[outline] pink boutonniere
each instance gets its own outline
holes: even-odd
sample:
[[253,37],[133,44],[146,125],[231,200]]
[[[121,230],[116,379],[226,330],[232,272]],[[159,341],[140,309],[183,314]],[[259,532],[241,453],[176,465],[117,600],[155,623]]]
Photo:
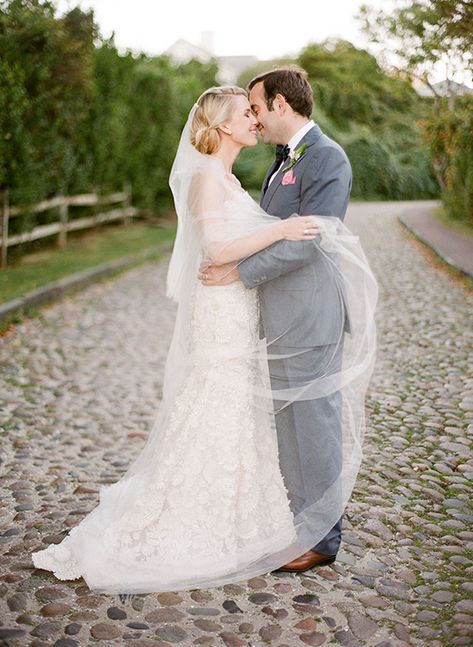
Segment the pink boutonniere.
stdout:
[[284,175],[282,179],[282,185],[290,185],[295,184],[296,180],[296,176],[293,173],[292,169],[289,169]]
[[289,154],[289,165],[283,170],[286,171],[283,176],[282,181],[282,185],[290,185],[295,184],[296,178],[293,173],[292,169],[303,154],[307,146],[306,142],[299,147],[295,150]]

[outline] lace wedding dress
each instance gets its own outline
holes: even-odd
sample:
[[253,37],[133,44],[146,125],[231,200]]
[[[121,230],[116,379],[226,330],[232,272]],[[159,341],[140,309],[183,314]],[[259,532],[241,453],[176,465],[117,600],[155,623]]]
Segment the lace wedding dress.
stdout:
[[[289,325],[274,339],[259,339],[258,291],[245,288],[240,282],[218,287],[203,287],[196,278],[202,258],[214,258],[258,233],[280,221],[264,212],[245,190],[235,184],[220,160],[197,152],[191,144],[189,131],[197,106],[193,106],[182,134],[170,178],[178,219],[178,229],[167,277],[167,294],[179,304],[173,336],[166,363],[162,403],[146,445],[118,483],[100,488],[100,502],[62,542],[31,554],[34,566],[51,571],[61,580],[84,578],[90,588],[98,592],[141,593],[217,586],[267,573],[299,556],[318,543],[338,521],[353,490],[362,457],[362,444],[365,427],[364,399],[374,364],[376,344],[375,312],[377,284],[358,240],[336,217],[322,217],[320,242],[309,242],[333,284],[339,308],[350,313],[350,334],[345,334],[343,319],[333,334],[339,343],[339,354],[329,345],[322,361],[313,367],[310,350],[283,343],[300,324],[300,299],[315,298],[312,273],[307,277],[309,291],[288,283],[282,289],[295,291],[294,310],[284,313]],[[337,435],[333,439],[325,428],[307,432],[305,425],[297,425],[290,408],[300,402],[333,396],[339,398]],[[325,433],[324,444],[335,443],[333,478],[323,479],[327,454],[318,439]],[[278,402],[276,433],[273,405]]]
[[[277,440],[272,417],[258,405],[255,394],[259,383],[266,380],[264,363],[245,355],[245,350],[258,344],[258,307],[256,290],[246,290],[240,282],[220,287],[206,288],[196,281],[192,303],[191,350],[194,366],[177,398],[166,428],[162,430],[159,446],[145,458],[149,468],[147,483],[139,473],[100,490],[100,504],[58,544],[31,554],[36,568],[51,570],[58,579],[67,580],[83,577],[91,589],[110,592],[144,592],[194,587],[221,577],[223,582],[237,580],[240,568],[285,548],[294,541],[295,533],[286,491],[279,468]],[[224,357],[230,348],[233,357]],[[141,495],[128,496],[130,491]]]

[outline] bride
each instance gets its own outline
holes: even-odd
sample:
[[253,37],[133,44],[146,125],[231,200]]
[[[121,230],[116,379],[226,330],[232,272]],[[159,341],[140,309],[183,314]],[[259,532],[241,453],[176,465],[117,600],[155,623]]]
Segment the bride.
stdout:
[[[373,308],[373,279],[358,240],[335,217],[297,216],[283,220],[267,215],[242,188],[231,168],[241,148],[257,145],[256,121],[243,88],[221,87],[207,90],[192,108],[182,135],[170,177],[178,218],[178,229],[168,273],[167,294],[179,304],[165,370],[163,400],[146,444],[119,482],[101,487],[99,504],[60,542],[31,554],[35,567],[52,571],[59,580],[72,580],[83,577],[91,590],[110,593],[142,593],[219,586],[271,571],[299,556],[314,545],[314,536],[323,537],[338,518],[351,493],[360,462],[363,430],[363,399],[374,358]],[[351,315],[351,343],[344,342],[344,366],[335,373],[322,370],[316,379],[296,388],[275,392],[270,389],[271,340],[260,339],[257,290],[246,290],[240,282],[218,287],[204,287],[197,278],[199,266],[203,259],[220,264],[241,260],[283,239],[313,242],[330,261]],[[297,514],[292,511],[291,500],[301,492],[288,492],[279,465],[274,414],[295,400],[322,396],[336,389],[344,392],[343,466],[339,477],[323,496]]]

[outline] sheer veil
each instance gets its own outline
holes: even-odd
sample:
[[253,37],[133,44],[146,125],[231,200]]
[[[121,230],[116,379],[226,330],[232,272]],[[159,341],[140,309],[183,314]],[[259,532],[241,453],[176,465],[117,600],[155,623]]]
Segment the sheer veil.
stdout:
[[[309,349],[292,349],[283,342],[300,323],[296,308],[287,329],[279,339],[265,339],[243,351],[245,355],[261,367],[262,378],[256,392],[261,408],[277,418],[299,402],[333,397],[340,398],[339,429],[334,438],[327,437],[327,445],[334,444],[337,450],[328,458],[333,464],[326,482],[314,492],[311,481],[319,473],[327,474],[321,461],[327,461],[328,454],[315,441],[310,456],[312,476],[300,466],[302,456],[294,456],[289,449],[284,456],[283,473],[294,513],[296,539],[282,551],[236,567],[221,577],[190,582],[194,586],[215,586],[269,572],[305,552],[323,538],[341,516],[352,492],[362,458],[362,446],[365,427],[364,399],[374,365],[376,344],[375,313],[378,288],[359,240],[337,217],[320,217],[321,235],[317,240],[291,244],[314,245],[333,281],[338,298],[336,307],[348,314],[349,332],[344,316],[339,330],[332,331],[336,341],[320,355],[317,371],[303,358]],[[170,184],[174,197],[178,219],[178,228],[167,277],[167,295],[177,302],[178,308],[174,332],[166,363],[163,399],[158,417],[143,451],[127,474],[145,480],[151,464],[150,455],[159,455],[160,435],[171,415],[174,399],[195,367],[202,364],[202,357],[194,357],[190,342],[193,305],[199,264],[206,258],[216,260],[236,239],[273,225],[279,220],[263,211],[247,192],[233,182],[218,159],[199,153],[190,142],[190,128],[197,105],[193,105],[184,128],[170,176]],[[295,357],[298,374],[279,382],[277,378],[280,362]],[[207,362],[224,362],[243,353],[230,345],[215,352],[215,356],[205,358]],[[285,446],[284,434],[295,434],[289,423],[278,430],[280,447]],[[310,448],[310,437],[304,446]]]
[[[237,240],[274,225],[279,219],[265,213],[251,197],[226,174],[223,164],[214,157],[199,153],[190,143],[190,128],[196,108],[194,104],[183,131],[170,178],[178,219],[178,228],[167,277],[167,295],[177,303],[176,321],[165,367],[162,401],[145,446],[119,482],[101,488],[99,506],[89,515],[87,525],[74,528],[71,533],[77,540],[77,549],[87,554],[88,570],[95,576],[89,587],[102,592],[147,592],[217,586],[246,579],[271,571],[302,554],[323,538],[341,516],[353,489],[361,460],[364,429],[364,398],[373,368],[376,341],[374,315],[377,296],[377,285],[358,240],[336,217],[320,217],[321,233],[316,240],[290,243],[310,246],[333,286],[334,302],[331,309],[341,314],[331,328],[332,343],[317,349],[317,361],[314,365],[314,348],[293,346],[289,341],[302,322],[297,306],[287,313],[288,325],[273,339],[249,337],[246,346],[233,341],[208,347],[205,353],[197,352],[193,344],[193,312],[202,290],[225,290],[233,287],[204,288],[196,278],[201,260],[221,261],[229,256]],[[270,420],[270,430],[280,450],[280,463],[294,519],[294,534],[284,543],[282,529],[280,550],[239,560],[230,554],[227,567],[220,571],[207,571],[197,563],[195,573],[174,571],[151,555],[142,564],[132,560],[132,548],[146,535],[148,547],[159,541],[150,527],[161,511],[156,509],[159,499],[156,482],[162,462],[172,461],[172,455],[162,457],[163,437],[168,441],[177,395],[183,392],[187,380],[214,366],[225,369],[231,360],[243,358],[251,363],[259,377],[250,396],[259,411]],[[321,436],[293,423],[299,405],[313,400],[334,403],[335,424]],[[65,540],[58,548],[57,555],[67,557],[67,545]],[[112,546],[116,547],[119,538],[120,543],[111,563]],[[305,298],[301,292],[293,295],[297,299]],[[209,326],[215,325],[209,315]],[[222,419],[222,435],[226,424]]]

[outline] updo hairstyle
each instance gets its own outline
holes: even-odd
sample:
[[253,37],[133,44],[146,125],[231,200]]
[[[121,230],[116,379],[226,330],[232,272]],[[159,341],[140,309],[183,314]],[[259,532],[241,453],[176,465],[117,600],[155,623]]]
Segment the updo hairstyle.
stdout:
[[247,92],[242,88],[235,86],[221,86],[210,88],[203,93],[197,101],[197,108],[191,126],[191,144],[201,153],[210,155],[218,150],[220,146],[221,136],[218,128],[221,124],[230,119],[233,111],[233,96],[240,95],[247,97]]

